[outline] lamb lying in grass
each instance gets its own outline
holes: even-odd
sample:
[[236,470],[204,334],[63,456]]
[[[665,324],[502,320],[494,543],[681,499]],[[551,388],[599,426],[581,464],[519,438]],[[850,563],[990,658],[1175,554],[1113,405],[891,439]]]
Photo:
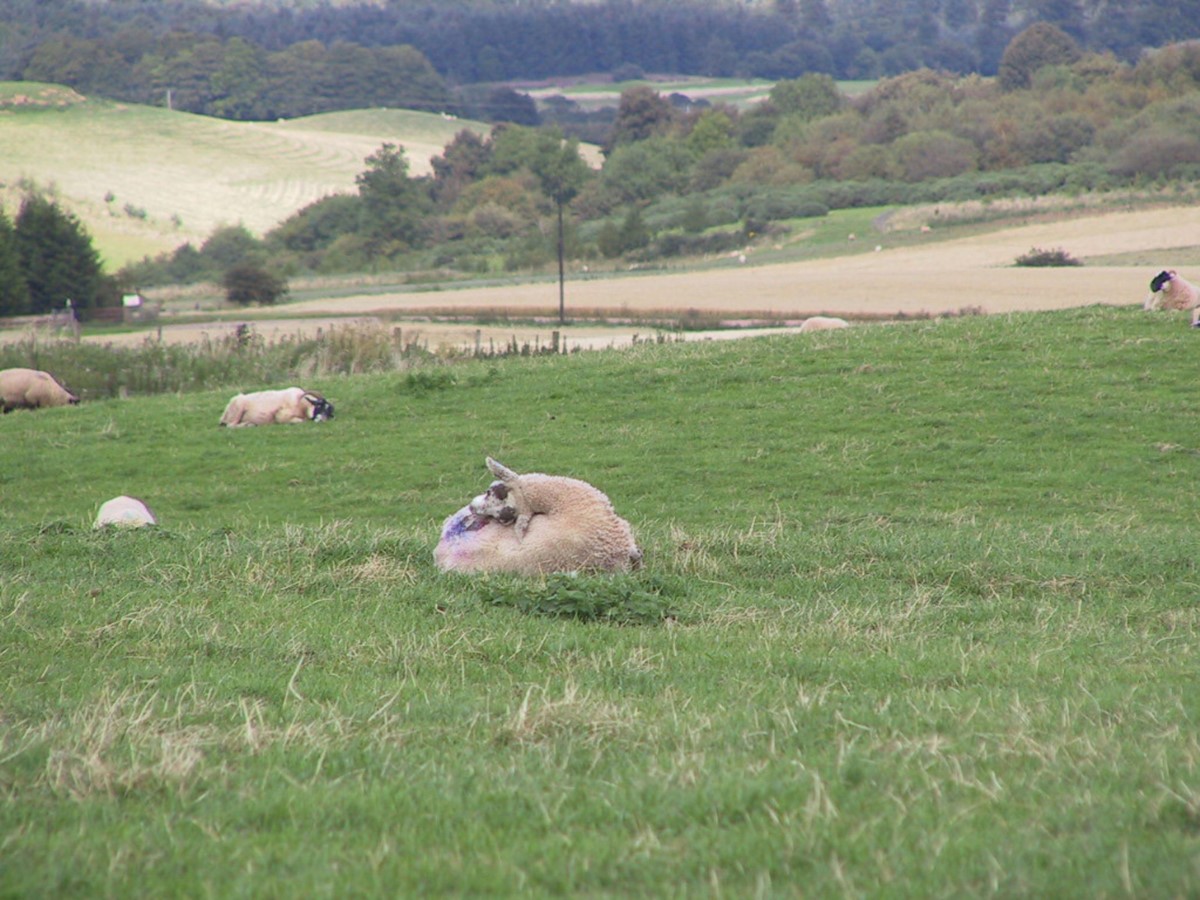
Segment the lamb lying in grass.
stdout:
[[489,457],[486,463],[498,480],[486,491],[444,521],[440,543],[435,550],[435,562],[442,571],[479,572],[512,572],[522,574],[586,571],[627,571],[639,567],[643,558],[628,522],[616,514],[608,497],[588,483],[572,478],[534,473],[519,475]]
[[267,390],[251,393],[239,393],[230,400],[219,422],[219,426],[234,427],[325,421],[334,417],[334,406],[320,394],[297,387],[278,390]]
[[122,495],[107,501],[100,506],[93,528],[99,529],[107,526],[142,527],[156,525],[156,518],[141,500],[126,495]]
[[1180,276],[1174,269],[1161,271],[1150,282],[1151,292],[1144,303],[1143,308],[1148,311],[1158,309],[1181,310],[1192,310],[1191,327],[1200,327],[1200,289]]
[[35,409],[47,407],[55,407],[78,404],[78,398],[64,387],[51,375],[44,371],[26,368],[8,368],[0,371],[0,408],[4,414],[19,408]]

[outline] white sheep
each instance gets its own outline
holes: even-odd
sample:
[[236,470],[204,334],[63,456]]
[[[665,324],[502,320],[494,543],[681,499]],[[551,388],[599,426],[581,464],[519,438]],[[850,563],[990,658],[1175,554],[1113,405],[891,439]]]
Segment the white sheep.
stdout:
[[1159,309],[1182,310],[1192,310],[1191,327],[1200,327],[1200,290],[1173,270],[1160,271],[1150,282],[1150,292],[1142,307],[1147,311]]
[[108,526],[141,527],[156,525],[156,519],[147,506],[140,500],[126,495],[122,495],[107,501],[100,506],[93,528],[98,529]]
[[244,427],[276,423],[281,424],[309,421],[318,422],[334,418],[334,406],[320,394],[297,387],[291,387],[286,389],[261,391],[250,393],[239,393],[230,400],[219,422],[219,426]]
[[799,327],[799,332],[805,332],[825,330],[840,329],[849,327],[850,323],[844,319],[836,317],[822,316],[812,316],[805,320]]
[[0,402],[4,414],[19,408],[36,409],[46,407],[55,407],[79,404],[78,397],[66,389],[51,375],[44,371],[27,368],[8,368],[0,371]]
[[581,571],[627,571],[639,567],[643,558],[628,522],[617,515],[608,497],[589,483],[572,478],[534,473],[519,475],[489,457],[486,463],[498,480],[469,504],[446,519],[434,557],[442,571],[479,572],[513,572],[523,574]]

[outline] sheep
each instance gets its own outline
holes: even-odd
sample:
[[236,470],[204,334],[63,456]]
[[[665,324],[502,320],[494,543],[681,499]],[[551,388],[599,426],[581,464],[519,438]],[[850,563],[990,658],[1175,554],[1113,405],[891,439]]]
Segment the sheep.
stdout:
[[98,529],[108,526],[139,527],[157,525],[155,517],[142,501],[126,495],[122,495],[107,501],[100,506],[93,528]]
[[0,405],[4,414],[19,408],[36,409],[46,407],[55,407],[79,404],[79,398],[64,387],[51,375],[44,371],[26,368],[8,368],[0,371]]
[[1160,271],[1150,282],[1150,292],[1143,305],[1144,310],[1170,309],[1175,310],[1192,310],[1191,327],[1200,327],[1200,289],[1177,274],[1176,269]]
[[279,423],[319,422],[334,418],[334,406],[320,394],[297,387],[291,387],[286,389],[261,391],[252,393],[239,393],[230,400],[219,422],[219,426],[242,427]]
[[850,323],[841,318],[825,316],[812,316],[805,320],[800,326],[799,331],[804,332],[838,329],[849,327]]
[[497,479],[487,491],[444,520],[440,541],[434,554],[437,567],[443,571],[537,574],[591,570],[617,572],[640,568],[643,556],[634,539],[630,524],[616,514],[608,497],[589,483],[572,478],[534,473],[519,475],[489,457],[486,463]]

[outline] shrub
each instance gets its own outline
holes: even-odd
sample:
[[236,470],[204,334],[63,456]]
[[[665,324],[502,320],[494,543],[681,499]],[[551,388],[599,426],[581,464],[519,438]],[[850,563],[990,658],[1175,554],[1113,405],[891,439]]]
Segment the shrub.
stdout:
[[[827,216],[830,208],[824,203],[806,193],[782,193],[755,197],[745,204],[745,219],[761,222],[795,218],[817,218]],[[761,233],[765,228],[760,227],[755,230]]]
[[269,272],[253,262],[245,262],[229,268],[223,277],[222,282],[228,301],[241,305],[253,304],[272,305],[288,294],[288,288],[286,280]]
[[601,228],[597,237],[598,248],[605,257],[612,258],[643,248],[648,245],[652,237],[639,208],[635,206],[629,208],[620,226],[608,221]]
[[1025,254],[1016,258],[1015,265],[1025,267],[1047,267],[1078,266],[1083,265],[1081,261],[1073,257],[1063,249],[1046,250],[1035,247]]
[[944,131],[933,130],[912,132],[894,141],[895,154],[902,178],[907,181],[916,182],[938,177],[952,176],[975,170],[977,163],[977,151],[970,141]]
[[613,82],[618,84],[626,82],[643,80],[646,76],[641,66],[633,63],[623,63],[614,67],[611,73],[611,77]]
[[745,245],[746,237],[742,231],[726,232],[722,231],[699,235],[673,233],[662,235],[650,246],[637,256],[641,259],[648,261],[658,258],[682,256],[695,256],[724,253]]

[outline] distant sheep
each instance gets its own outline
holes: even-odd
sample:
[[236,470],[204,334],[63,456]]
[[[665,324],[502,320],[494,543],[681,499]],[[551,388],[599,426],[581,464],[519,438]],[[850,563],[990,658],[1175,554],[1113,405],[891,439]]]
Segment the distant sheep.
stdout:
[[79,404],[79,398],[69,391],[47,372],[26,368],[12,368],[0,370],[0,402],[4,414],[19,408],[36,409],[46,407],[55,407]]
[[534,473],[519,475],[489,457],[486,463],[498,480],[469,504],[446,519],[434,560],[443,571],[537,574],[578,571],[628,571],[641,566],[642,553],[635,543],[630,524],[616,514],[608,497],[589,483],[572,478]]
[[109,500],[101,505],[93,527],[99,529],[107,526],[140,527],[157,525],[155,517],[142,501],[129,496],[122,495]]
[[1192,310],[1191,326],[1196,327],[1200,326],[1200,290],[1173,270],[1160,271],[1150,282],[1150,293],[1142,306],[1147,311],[1159,309],[1182,310]]
[[242,427],[272,424],[288,424],[308,421],[319,422],[334,418],[334,406],[320,394],[297,387],[291,387],[286,389],[261,391],[252,393],[239,393],[230,400],[219,422],[219,426]]
[[827,330],[840,329],[849,327],[850,323],[842,318],[823,316],[812,316],[804,321],[800,326],[799,331],[804,332]]

